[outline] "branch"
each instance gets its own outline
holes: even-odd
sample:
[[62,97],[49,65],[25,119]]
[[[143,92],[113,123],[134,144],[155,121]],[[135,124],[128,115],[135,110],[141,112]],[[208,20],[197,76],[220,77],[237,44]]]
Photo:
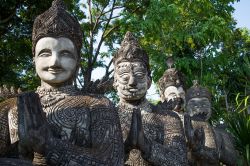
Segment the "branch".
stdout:
[[[88,55],[88,64],[89,64],[93,63],[90,61],[92,61],[91,56],[93,53],[93,35],[92,31],[88,32],[90,33],[90,46],[88,47],[90,47]],[[93,21],[91,9],[91,0],[87,0],[89,1],[87,2],[89,7],[90,23],[91,27],[93,23]]]
[[110,14],[109,18],[107,22],[103,32],[99,43],[95,54],[92,62],[94,64],[96,62],[100,49],[102,44],[104,40],[104,35],[107,29],[113,15],[113,11],[116,0],[114,0],[111,10],[112,10]]
[[114,10],[124,8],[124,6],[116,6],[118,7],[114,7],[114,8],[107,11],[102,14],[104,15],[108,13],[113,11]]
[[[112,17],[111,20],[117,18],[121,17],[123,15],[119,15]],[[103,22],[108,21],[108,19],[104,19],[106,20],[102,19],[99,23]]]
[[2,20],[0,20],[0,24],[2,24],[6,23],[12,19],[12,18],[16,13],[16,11],[13,12],[6,18]]
[[103,12],[106,7],[107,6],[103,7],[103,10],[102,8],[101,12],[97,18],[94,26],[92,31],[95,31],[96,28],[102,15],[103,15]]

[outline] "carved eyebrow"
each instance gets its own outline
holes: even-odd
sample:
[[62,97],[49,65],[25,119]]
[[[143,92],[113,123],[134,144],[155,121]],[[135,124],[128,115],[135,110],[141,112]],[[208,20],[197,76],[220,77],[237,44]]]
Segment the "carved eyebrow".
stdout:
[[128,73],[130,70],[127,68],[121,68],[119,69],[118,69],[117,73],[118,71],[118,74]]
[[134,67],[134,72],[141,72],[146,73],[146,69],[141,67],[137,68],[139,67],[135,68]]
[[39,55],[43,53],[52,53],[50,49],[43,49],[37,54]]

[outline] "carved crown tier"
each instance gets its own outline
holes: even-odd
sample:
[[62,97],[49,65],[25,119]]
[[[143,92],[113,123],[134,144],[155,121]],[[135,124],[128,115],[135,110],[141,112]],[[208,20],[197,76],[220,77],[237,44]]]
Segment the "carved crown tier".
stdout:
[[80,25],[76,18],[69,14],[66,10],[63,0],[54,0],[51,7],[46,11],[40,15],[36,18],[33,25],[32,40],[32,51],[34,56],[35,51],[35,47],[38,40],[44,37],[66,37],[72,40],[76,47],[77,47],[78,55],[79,55],[82,45],[82,34]]
[[210,101],[211,99],[211,93],[209,92],[207,88],[203,87],[202,87],[199,85],[197,80],[194,80],[193,82],[193,86],[187,90],[186,95],[186,101],[188,101],[193,98],[199,98],[204,97],[209,99]]
[[147,68],[148,74],[151,78],[150,74],[151,75],[149,64],[149,58],[146,52],[140,47],[139,43],[136,38],[135,38],[131,32],[127,32],[125,36],[123,42],[122,40],[121,46],[117,53],[115,54],[113,58],[113,62],[114,66],[118,66],[116,65],[124,60],[131,61],[139,61],[143,62],[146,68]]

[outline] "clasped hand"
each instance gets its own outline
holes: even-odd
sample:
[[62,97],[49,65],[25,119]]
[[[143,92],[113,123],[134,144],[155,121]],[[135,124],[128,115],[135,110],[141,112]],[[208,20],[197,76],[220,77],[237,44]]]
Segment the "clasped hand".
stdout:
[[125,141],[124,145],[125,149],[125,153],[129,153],[130,150],[135,149],[139,149],[141,152],[143,156],[143,158],[147,158],[150,154],[150,150],[151,144],[144,134],[142,122],[141,111],[140,109],[134,109],[132,115],[132,119],[129,133],[127,138]]

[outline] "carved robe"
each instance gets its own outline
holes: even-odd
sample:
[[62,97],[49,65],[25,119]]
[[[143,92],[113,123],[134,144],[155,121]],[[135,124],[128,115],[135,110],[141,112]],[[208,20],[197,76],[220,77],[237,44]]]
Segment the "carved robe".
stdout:
[[[48,124],[50,129],[53,133],[53,139],[48,146],[49,148],[45,156],[38,155],[38,157],[45,158],[47,165],[123,165],[123,148],[121,130],[118,115],[110,101],[106,98],[95,95],[84,95],[72,87],[68,87],[53,91],[46,91],[38,89],[37,93],[39,94],[42,106],[42,112],[45,116],[45,119]],[[25,134],[26,130],[25,122],[27,115],[33,115],[30,112],[24,109],[24,111],[20,108],[17,109],[16,99],[11,99],[0,104],[1,131],[0,134],[0,157],[10,157],[11,148],[21,142],[25,140]],[[28,102],[21,95],[17,102]],[[15,146],[15,155],[18,154],[18,148]],[[39,163],[39,158],[35,160]],[[28,155],[23,157],[29,158]]]
[[[147,102],[149,101],[146,100],[136,107],[141,108],[142,124],[143,128],[145,136],[146,136],[150,143],[151,148],[150,156],[145,160],[142,155],[140,150],[136,149],[132,149],[129,154],[125,154],[125,165],[136,166],[158,165],[160,166],[187,165],[186,150],[185,139],[184,134],[180,120],[178,116],[174,113],[169,112],[165,114],[154,113],[152,110],[154,109],[152,105]],[[133,107],[130,107],[125,104],[119,104],[118,111],[121,123],[123,135],[123,141],[125,141],[128,135],[132,121],[132,117]]]

